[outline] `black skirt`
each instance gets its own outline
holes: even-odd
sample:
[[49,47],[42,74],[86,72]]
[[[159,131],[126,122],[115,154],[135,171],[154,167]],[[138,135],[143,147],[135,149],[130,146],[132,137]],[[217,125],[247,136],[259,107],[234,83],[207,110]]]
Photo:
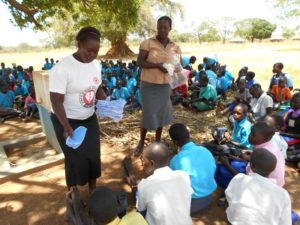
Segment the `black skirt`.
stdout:
[[100,147],[100,133],[99,126],[97,118],[95,114],[89,118],[85,120],[81,120],[69,119],[68,120],[74,131],[78,126],[83,126],[87,128],[86,136],[82,144],[76,149],[68,147],[65,143],[66,142],[63,136],[64,129],[55,115],[56,114],[51,114],[51,119],[53,124],[57,139],[60,145],[65,157],[65,170],[66,182],[68,186],[81,185],[85,185],[89,180],[98,178],[101,174]]

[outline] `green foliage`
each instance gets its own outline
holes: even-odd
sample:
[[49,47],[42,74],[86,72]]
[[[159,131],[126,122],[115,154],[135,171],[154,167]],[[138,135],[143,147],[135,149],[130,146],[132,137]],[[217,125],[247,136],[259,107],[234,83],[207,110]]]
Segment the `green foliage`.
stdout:
[[263,39],[270,38],[272,34],[272,32],[276,29],[276,25],[271,23],[268,21],[263,19],[257,18],[246,19],[235,23],[236,29],[235,35],[245,38],[252,41],[253,43],[254,39],[257,39],[261,40]]
[[289,39],[294,36],[295,36],[296,32],[295,34],[295,29],[291,29],[284,27],[282,28],[283,30],[282,36],[287,39]]
[[220,36],[222,40],[223,44],[225,44],[225,43],[229,37],[230,36],[233,34],[233,28],[234,28],[233,24],[235,20],[231,17],[222,17],[217,21],[215,22],[216,26],[217,29]]
[[205,20],[199,25],[196,31],[197,36],[199,43],[206,42],[219,41],[220,39],[220,37],[216,28],[215,27],[214,23],[210,22],[209,20]]
[[170,33],[170,36],[171,40],[175,41],[176,42],[186,43],[195,42],[196,39],[194,35],[190,33],[179,33],[178,31],[174,30]]
[[280,11],[280,17],[283,18],[292,18],[299,17],[300,15],[300,0],[273,0],[269,0],[274,7],[279,9]]

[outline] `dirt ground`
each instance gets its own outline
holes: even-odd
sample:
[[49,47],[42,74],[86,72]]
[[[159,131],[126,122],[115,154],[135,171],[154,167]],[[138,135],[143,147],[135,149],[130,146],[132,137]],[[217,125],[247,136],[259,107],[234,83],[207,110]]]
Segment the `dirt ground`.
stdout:
[[[66,189],[64,174],[64,166],[62,162],[59,165],[42,170],[38,172],[34,172],[18,178],[14,178],[0,185],[0,225],[55,225],[66,224],[64,220],[65,206],[64,201]],[[106,185],[112,188],[117,188],[127,190],[129,200],[131,199],[130,190],[127,185],[123,182],[123,171],[121,165],[121,161],[126,155],[131,153],[138,141],[139,135],[139,112],[132,114],[127,114],[122,121],[116,124],[109,120],[100,120],[101,134],[101,148],[102,174],[101,178],[97,180],[97,185]],[[199,144],[202,141],[210,139],[210,130],[214,127],[225,125],[225,119],[216,119],[213,112],[201,114],[197,114],[193,112],[187,112],[180,107],[176,107],[174,121],[186,123],[191,132],[192,139]],[[4,122],[6,123],[0,125],[0,141],[12,139],[30,134],[41,132],[41,126],[39,121],[24,123],[19,119],[15,119]],[[292,201],[292,208],[300,214],[300,184],[299,173],[292,164],[286,167],[286,183],[285,187],[290,194]],[[221,225],[226,224],[225,208],[218,207],[216,204],[216,197],[222,190],[218,190],[214,197],[214,201],[211,208],[198,217],[193,219],[195,225]],[[140,159],[136,158],[133,160],[135,169],[141,178],[143,176]],[[21,153],[17,154],[12,154],[12,160],[26,162],[26,154]],[[88,198],[87,187],[81,187],[80,189],[83,201]],[[42,141],[31,146],[36,150],[39,147],[47,146],[48,144]],[[166,132],[164,130],[163,139],[171,148],[172,146],[169,140]],[[150,142],[155,138],[152,132],[147,141]],[[129,210],[134,210],[134,206],[130,205]],[[22,160],[17,158],[22,156]]]

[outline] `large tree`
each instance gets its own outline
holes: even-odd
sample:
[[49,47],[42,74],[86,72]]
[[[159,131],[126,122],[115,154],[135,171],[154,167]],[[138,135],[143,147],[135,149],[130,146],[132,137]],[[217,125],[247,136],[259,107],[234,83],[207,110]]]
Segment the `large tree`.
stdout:
[[14,23],[21,28],[26,27],[31,27],[40,30],[50,29],[55,30],[55,20],[63,20],[65,24],[67,20],[66,10],[71,15],[74,22],[74,29],[78,30],[80,26],[90,25],[99,28],[103,37],[108,39],[111,43],[111,49],[105,54],[109,57],[124,57],[133,56],[133,53],[126,44],[126,40],[129,33],[135,33],[147,35],[155,33],[155,18],[153,14],[153,7],[158,11],[171,15],[174,10],[175,13],[182,10],[181,5],[170,0],[128,0],[124,1],[116,0],[66,0],[62,1],[44,0],[24,0],[20,1],[12,0],[0,0],[7,4],[14,19]]
[[235,35],[245,38],[251,41],[252,42],[256,39],[262,40],[263,39],[270,38],[273,32],[276,28],[276,25],[271,23],[268,21],[263,19],[257,18],[249,18],[251,19],[246,19],[235,23],[236,29]]
[[293,18],[294,17],[299,17],[300,15],[300,0],[269,0],[270,3],[273,4],[274,7],[280,10],[280,16],[283,17]]

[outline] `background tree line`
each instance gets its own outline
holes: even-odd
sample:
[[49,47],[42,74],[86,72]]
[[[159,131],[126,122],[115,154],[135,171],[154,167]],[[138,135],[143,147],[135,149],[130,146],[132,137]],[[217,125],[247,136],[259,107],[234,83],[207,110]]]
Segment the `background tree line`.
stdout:
[[[62,1],[42,0],[0,0],[7,5],[14,19],[13,23],[21,28],[28,27],[37,30],[42,30],[47,32],[48,36],[47,42],[52,48],[65,47],[73,45],[74,36],[78,29],[83,26],[88,25],[97,27],[101,31],[102,39],[110,41],[111,47],[106,54],[109,57],[117,57],[132,56],[133,54],[127,44],[129,34],[136,39],[142,39],[154,35],[156,30],[156,14],[165,14],[174,17],[180,16],[183,20],[184,15],[183,6],[174,0],[128,0],[124,1],[116,0],[66,0]],[[270,37],[277,26],[266,20],[258,18],[251,18],[238,21],[229,17],[223,17],[215,21],[211,21],[206,19],[200,24],[191,24],[191,32],[185,33],[180,33],[174,29],[170,36],[177,42],[201,42],[221,41],[224,43],[232,37],[238,36],[252,42],[255,40],[262,40]],[[280,10],[279,16],[284,19],[290,19],[297,18],[300,14],[300,0],[274,0],[276,1],[265,0],[270,2],[274,7]],[[296,28],[281,27],[283,31],[283,36],[289,38],[295,35]]]

